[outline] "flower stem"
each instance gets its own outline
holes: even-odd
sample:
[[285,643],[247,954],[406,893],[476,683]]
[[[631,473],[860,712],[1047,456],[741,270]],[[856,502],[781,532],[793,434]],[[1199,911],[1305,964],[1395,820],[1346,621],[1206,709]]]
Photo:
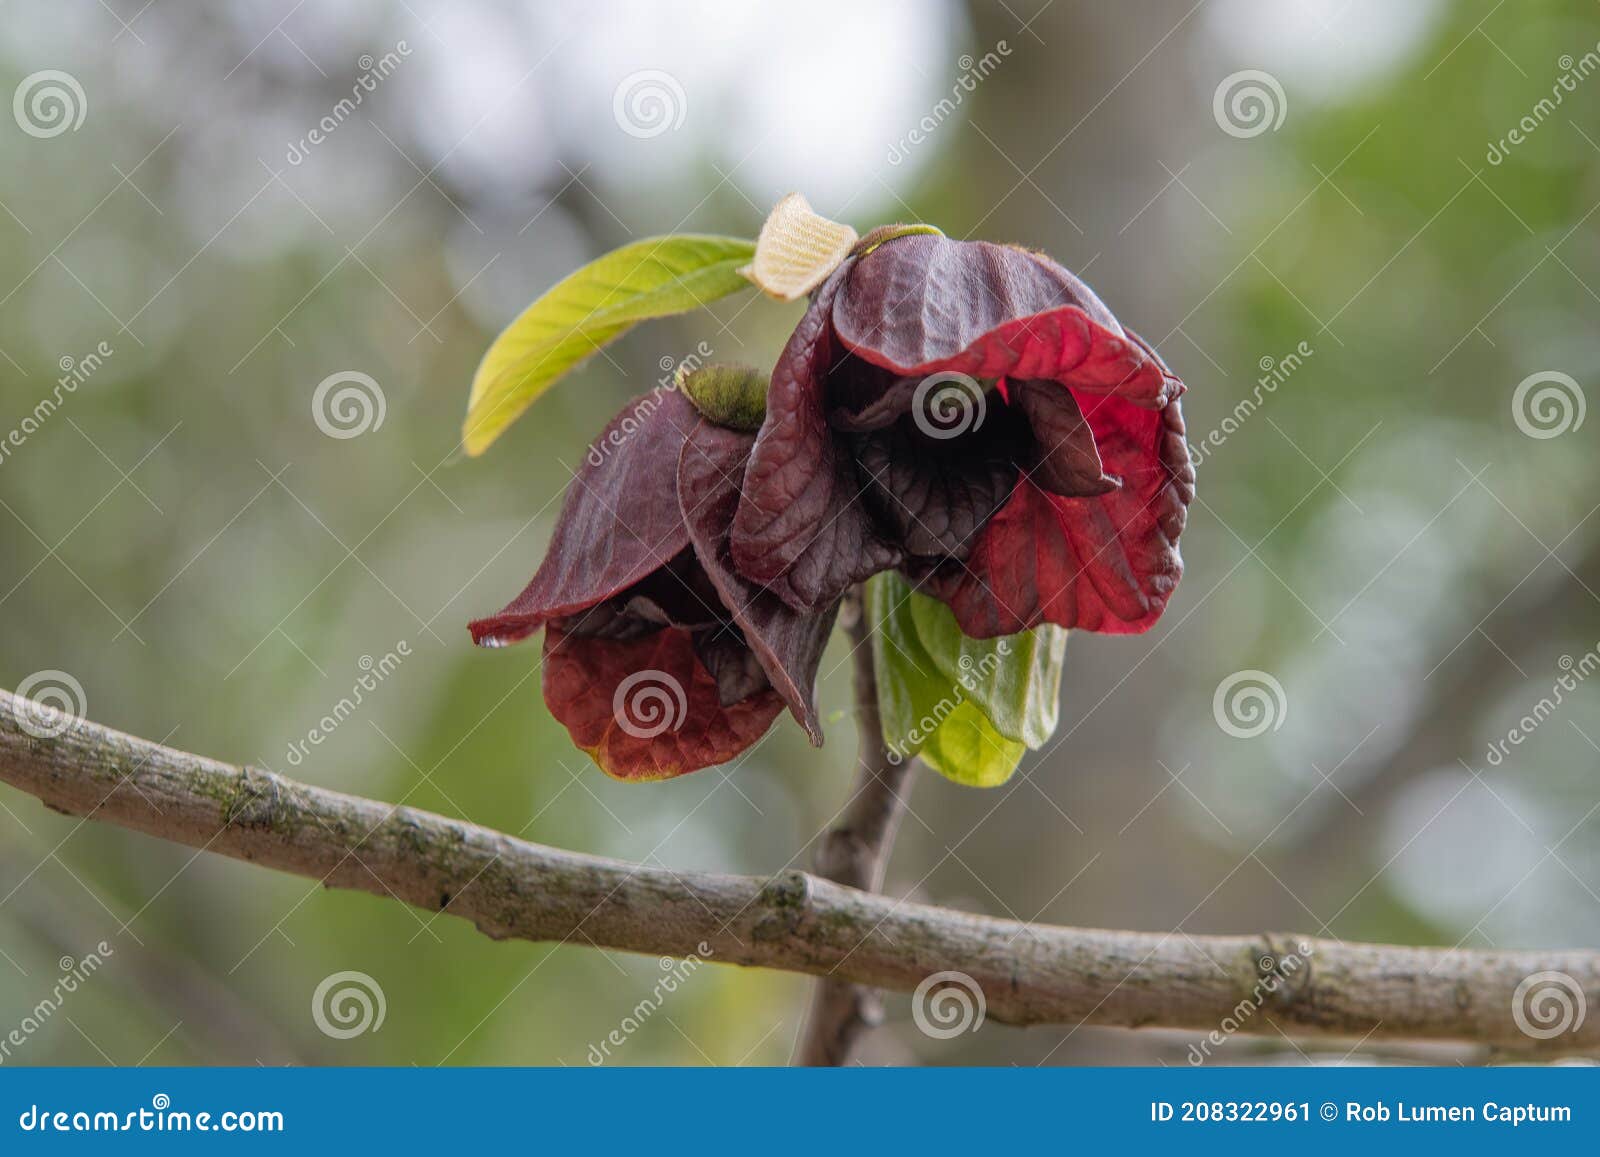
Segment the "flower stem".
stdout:
[[[878,891],[882,887],[895,835],[906,806],[913,760],[894,760],[883,739],[870,629],[865,616],[863,590],[858,586],[847,595],[840,618],[853,647],[855,712],[859,735],[858,770],[852,793],[818,846],[814,863],[818,875],[864,891]],[[800,1066],[835,1066],[847,1063],[862,1034],[882,1022],[882,1006],[875,989],[825,977],[816,983],[811,1008],[792,1062]]]

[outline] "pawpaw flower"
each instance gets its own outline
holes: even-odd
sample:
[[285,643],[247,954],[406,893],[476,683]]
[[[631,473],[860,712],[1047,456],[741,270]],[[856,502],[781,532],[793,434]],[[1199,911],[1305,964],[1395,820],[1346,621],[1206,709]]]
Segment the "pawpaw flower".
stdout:
[[567,491],[546,556],[526,588],[503,611],[469,624],[475,643],[502,646],[544,630],[542,682],[545,702],[576,743],[609,774],[625,780],[662,779],[727,761],[759,740],[786,705],[818,745],[822,736],[813,694],[816,671],[837,612],[837,600],[804,615],[738,574],[730,563],[728,533],[761,410],[754,372],[709,366],[706,379],[734,401],[716,412],[747,429],[730,428],[707,420],[682,392],[662,388],[628,405],[595,442]]
[[1142,632],[1158,619],[1183,571],[1178,546],[1194,484],[1178,399],[1185,387],[1146,343],[1123,327],[1087,285],[1045,255],[991,243],[954,241],[924,227],[887,227],[866,236],[817,289],[772,373],[766,415],[750,457],[729,538],[736,569],[800,612],[831,606],[852,583],[893,567],[952,608],[962,632],[977,639],[1011,634],[1046,623],[1112,633]]

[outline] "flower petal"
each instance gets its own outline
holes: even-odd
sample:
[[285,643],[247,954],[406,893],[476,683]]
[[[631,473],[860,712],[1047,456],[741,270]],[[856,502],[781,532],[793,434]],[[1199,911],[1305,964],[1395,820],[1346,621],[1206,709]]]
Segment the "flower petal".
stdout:
[[571,640],[558,628],[549,626],[544,639],[543,692],[550,711],[567,728],[575,745],[587,752],[606,773],[621,780],[645,781],[669,778],[730,760],[760,739],[783,708],[782,700],[769,689],[724,708],[720,700],[717,682],[696,656],[690,632],[670,627],[631,641],[589,637]]
[[857,499],[861,488],[853,463],[836,448],[824,415],[825,377],[840,354],[829,323],[833,302],[853,262],[847,260],[820,288],[781,355],[771,378],[766,417],[751,454],[731,532],[731,558],[742,575],[770,589],[796,610],[817,611],[832,606],[849,585],[898,564],[900,552],[881,538]]
[[924,578],[921,588],[951,605],[963,632],[978,639],[1010,634],[1044,623],[1116,634],[1143,632],[1158,619],[1183,570],[1177,544],[1194,491],[1194,472],[1188,456],[1181,413],[1176,401],[1153,413],[1116,398],[1101,398],[1084,413],[1110,473],[1121,478],[1120,488],[1094,498],[1065,498],[1050,493],[1024,477],[1005,506],[987,523],[966,562],[946,563]]
[[867,483],[866,502],[909,555],[921,558],[966,557],[980,528],[1008,500],[1019,473],[1017,461],[1029,444],[1028,434],[1011,410],[995,398],[977,427],[955,438],[941,439],[923,433],[912,418],[903,418],[891,427],[857,438],[856,457]]
[[523,592],[498,614],[468,624],[476,644],[494,646],[520,641],[552,619],[582,612],[626,589],[672,561],[689,544],[675,492],[677,462],[684,440],[700,417],[689,402],[676,391],[658,390],[628,405],[593,444],[568,490],[544,560]]
[[823,740],[815,699],[815,683],[818,667],[837,615],[837,599],[820,613],[798,613],[777,596],[741,576],[734,568],[728,535],[739,508],[741,482],[755,440],[751,435],[702,422],[685,443],[680,460],[677,488],[694,550],[720,597],[773,686],[816,746]]
[[1105,475],[1092,430],[1070,388],[1053,381],[1014,380],[1007,382],[1006,392],[1010,401],[1024,414],[1031,429],[1034,444],[1033,457],[1028,473],[1033,482],[1047,491],[1065,497],[1090,497],[1114,490],[1119,483]]
[[833,309],[833,324],[840,341],[857,356],[901,376],[923,376],[944,370],[981,378],[1050,379],[1096,393],[1108,393],[1157,411],[1184,389],[1143,343],[1130,337],[1089,287],[1047,257],[1011,247],[918,234],[888,243],[856,261]]

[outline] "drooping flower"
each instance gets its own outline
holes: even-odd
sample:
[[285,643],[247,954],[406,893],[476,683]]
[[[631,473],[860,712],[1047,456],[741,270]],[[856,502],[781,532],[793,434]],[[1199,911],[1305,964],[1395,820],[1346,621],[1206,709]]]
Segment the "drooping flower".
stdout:
[[544,628],[543,687],[546,704],[580,746],[609,774],[627,780],[662,779],[727,761],[759,740],[786,705],[818,745],[822,737],[813,694],[816,671],[837,611],[837,601],[803,614],[739,575],[729,561],[728,533],[754,435],[708,422],[681,392],[660,389],[627,406],[606,428],[568,489],[545,559],[523,592],[500,613],[469,624],[475,642],[489,647],[514,643]]
[[1194,482],[1178,399],[1185,388],[1147,344],[1123,327],[1088,287],[1049,258],[1019,248],[892,230],[867,237],[818,289],[772,374],[766,418],[750,458],[731,531],[730,552],[734,567],[799,611],[829,606],[854,582],[895,566],[951,607],[963,632],[975,638],[1010,634],[1045,623],[1115,633],[1144,631],[1158,619],[1183,570],[1177,548]]

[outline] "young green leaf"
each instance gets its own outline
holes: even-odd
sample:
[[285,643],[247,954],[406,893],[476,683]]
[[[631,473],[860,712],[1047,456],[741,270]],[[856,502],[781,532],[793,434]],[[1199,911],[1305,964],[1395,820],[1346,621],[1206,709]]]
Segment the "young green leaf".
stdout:
[[1000,734],[1036,750],[1048,740],[1057,726],[1060,686],[1068,631],[1051,624],[1010,636],[982,640],[969,638],[960,631],[953,613],[943,602],[915,593],[908,601],[911,617],[923,645],[945,680],[958,683]]
[[912,591],[900,575],[890,572],[877,575],[867,584],[867,611],[873,631],[874,659],[883,735],[893,755],[906,759],[919,754],[925,763],[954,781],[972,786],[995,786],[1008,780],[1025,750],[1025,744],[1000,733],[960,680],[945,676],[943,667],[959,665],[959,655],[951,654],[941,663],[930,654],[915,620],[914,604],[928,598]]
[[678,234],[642,240],[613,251],[570,274],[530,305],[492,344],[474,376],[462,435],[469,455],[480,455],[526,408],[567,371],[641,321],[690,311],[750,285],[738,272],[754,256],[755,243],[734,237]]

